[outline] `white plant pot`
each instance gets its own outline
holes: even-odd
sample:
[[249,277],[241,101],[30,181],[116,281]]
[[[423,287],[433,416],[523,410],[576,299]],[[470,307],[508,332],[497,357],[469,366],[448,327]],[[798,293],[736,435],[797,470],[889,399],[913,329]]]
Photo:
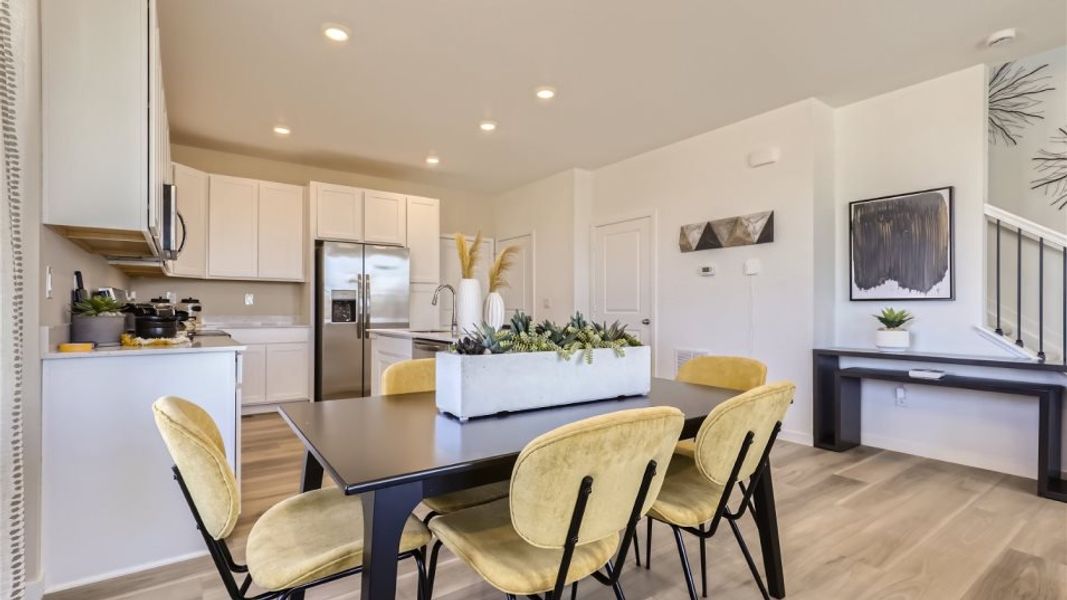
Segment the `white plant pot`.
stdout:
[[460,333],[477,330],[482,321],[482,294],[479,279],[460,279],[456,302],[457,302],[456,311],[457,321]]
[[505,317],[505,305],[502,296],[497,292],[490,292],[486,297],[484,305],[484,321],[493,327],[499,329],[503,325]]
[[438,410],[465,421],[474,417],[589,401],[647,394],[651,384],[651,352],[648,346],[625,348],[625,355],[619,358],[612,349],[594,349],[592,363],[586,364],[583,353],[577,353],[566,361],[555,352],[516,353],[477,355],[462,355],[445,352],[438,353],[436,367],[436,398]]
[[876,331],[875,345],[880,349],[890,351],[899,351],[906,350],[910,345],[910,333],[908,330],[898,329],[891,330],[885,329],[880,329]]

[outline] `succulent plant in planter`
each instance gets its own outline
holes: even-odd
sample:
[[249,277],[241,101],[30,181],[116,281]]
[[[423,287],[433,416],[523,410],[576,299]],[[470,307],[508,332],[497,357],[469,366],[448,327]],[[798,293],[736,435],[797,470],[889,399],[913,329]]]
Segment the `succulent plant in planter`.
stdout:
[[114,299],[104,296],[93,296],[75,303],[71,307],[72,316],[70,330],[70,342],[92,342],[99,346],[117,345],[125,328],[126,317],[123,311],[123,304]]
[[899,351],[906,349],[910,346],[910,332],[902,327],[915,318],[907,310],[897,310],[886,306],[881,313],[873,316],[884,326],[876,331],[876,338],[875,342],[877,347],[884,350]]

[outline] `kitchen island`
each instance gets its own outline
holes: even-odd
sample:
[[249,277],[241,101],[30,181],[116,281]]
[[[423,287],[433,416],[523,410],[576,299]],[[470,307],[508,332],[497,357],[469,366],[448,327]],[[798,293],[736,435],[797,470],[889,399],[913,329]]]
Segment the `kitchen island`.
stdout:
[[379,395],[381,374],[390,364],[414,358],[426,358],[432,356],[435,351],[443,350],[458,339],[447,330],[423,330],[370,328],[368,332],[371,340],[371,395]]
[[191,343],[175,346],[135,348],[107,348],[81,353],[46,352],[42,357],[42,405],[43,567],[46,593],[107,579],[206,554],[203,541],[170,470],[173,463],[156,428],[150,406],[159,396],[177,395],[199,404],[211,415],[220,428],[229,464],[239,476],[241,366],[243,346],[225,337],[201,337]]

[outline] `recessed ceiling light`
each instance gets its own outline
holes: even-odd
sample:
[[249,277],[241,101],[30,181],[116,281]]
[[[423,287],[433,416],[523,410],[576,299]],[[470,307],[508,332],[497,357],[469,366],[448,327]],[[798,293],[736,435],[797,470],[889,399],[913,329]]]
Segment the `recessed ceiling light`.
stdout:
[[325,37],[332,41],[340,43],[348,41],[350,37],[350,30],[346,27],[338,24],[328,23],[323,25],[322,32]]
[[497,127],[497,122],[489,120],[483,120],[479,125],[480,129],[486,132],[490,132],[494,131]]
[[437,156],[432,154],[427,156],[425,160],[427,164],[431,166],[437,166],[440,162],[440,158]]
[[278,125],[273,128],[274,133],[281,136],[288,136],[291,132],[291,130],[288,126]]
[[536,97],[542,100],[548,100],[552,99],[556,96],[556,92],[555,88],[548,86],[543,86],[536,89],[535,92]]
[[987,47],[991,47],[1008,43],[1016,39],[1017,33],[1015,28],[1007,28],[994,32],[987,38],[986,43]]

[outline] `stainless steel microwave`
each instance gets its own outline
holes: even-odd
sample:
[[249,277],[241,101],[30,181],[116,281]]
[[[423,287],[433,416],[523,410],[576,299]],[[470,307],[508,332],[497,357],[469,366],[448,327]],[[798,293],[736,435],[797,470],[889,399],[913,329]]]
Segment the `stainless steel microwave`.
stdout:
[[[159,242],[160,250],[160,257],[166,260],[173,260],[177,258],[184,246],[187,236],[184,220],[177,208],[177,187],[172,184],[163,184],[162,210],[163,224]],[[179,225],[181,230],[179,239]]]

